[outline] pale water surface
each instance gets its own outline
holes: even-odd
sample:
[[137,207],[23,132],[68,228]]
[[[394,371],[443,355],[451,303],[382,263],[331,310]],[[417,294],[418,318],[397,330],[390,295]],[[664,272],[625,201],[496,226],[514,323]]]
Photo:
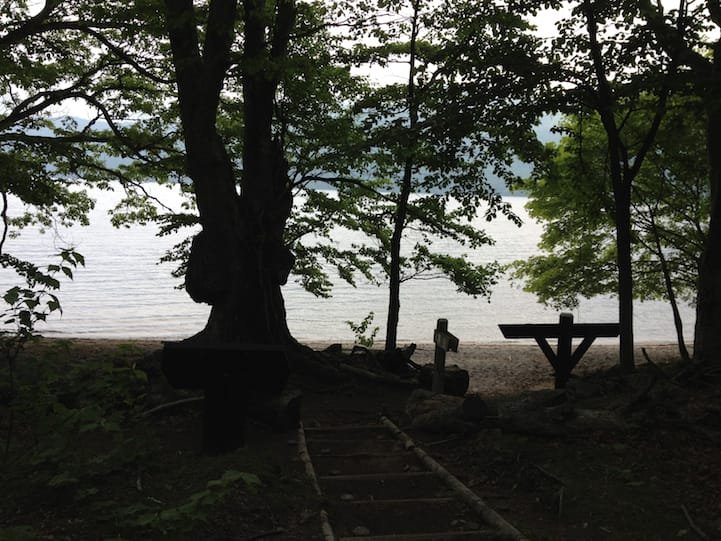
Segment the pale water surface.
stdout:
[[[41,234],[36,230],[25,230],[19,238],[7,240],[7,251],[36,262],[49,260],[58,247],[70,243],[86,257],[86,267],[78,270],[73,281],[64,281],[60,293],[64,313],[61,317],[54,317],[39,329],[45,336],[179,339],[201,330],[210,307],[194,303],[185,292],[174,288],[180,281],[169,274],[173,265],[157,263],[159,257],[180,237],[155,237],[156,226],[138,226],[116,229],[110,225],[106,211],[121,198],[117,193],[93,192],[97,205],[91,216],[91,225]],[[504,281],[495,286],[490,303],[481,298],[475,299],[456,292],[453,285],[444,280],[418,280],[402,284],[399,338],[404,341],[431,342],[437,317],[448,319],[450,330],[463,342],[503,341],[497,323],[556,322],[558,314],[537,303],[535,297]],[[345,320],[360,321],[372,310],[375,314],[375,325],[382,327],[377,339],[382,338],[386,318],[387,290],[370,284],[359,283],[357,289],[339,281],[331,299],[319,299],[304,291],[292,279],[284,289],[289,326],[297,339],[351,341],[354,337]],[[493,222],[478,221],[496,241],[495,246],[465,252],[476,262],[496,260],[505,263],[535,254],[541,227],[529,219],[523,207],[526,198],[511,196],[508,200],[525,222],[520,229],[502,217]],[[635,334],[638,341],[673,341],[675,336],[670,309],[666,303],[648,302],[636,304]],[[577,322],[617,322],[617,304],[611,297],[583,300],[574,314]],[[179,195],[156,186],[153,190],[175,207],[180,203]],[[693,309],[684,306],[683,314],[688,336],[693,333]],[[0,274],[0,290],[13,286],[13,275],[3,270]],[[336,240],[341,244],[350,242],[346,234]]]

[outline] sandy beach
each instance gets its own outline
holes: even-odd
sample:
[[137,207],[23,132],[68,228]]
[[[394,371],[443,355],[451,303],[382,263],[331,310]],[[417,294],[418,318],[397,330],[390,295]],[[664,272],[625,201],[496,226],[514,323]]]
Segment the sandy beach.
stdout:
[[[538,346],[532,342],[506,342],[461,343],[458,353],[448,352],[446,365],[456,365],[470,372],[470,390],[486,396],[496,396],[531,389],[553,388],[552,368]],[[47,339],[48,345],[70,340],[78,350],[92,353],[101,350],[110,351],[114,350],[127,354],[132,350],[149,352],[162,347],[162,340],[130,339],[90,339],[80,338],[58,339]],[[573,374],[580,375],[611,367],[618,362],[618,344],[600,343],[592,345],[575,369]],[[636,363],[640,365],[646,362],[642,352],[643,347],[654,362],[661,363],[678,359],[678,347],[673,341],[641,344],[636,345]],[[412,359],[419,364],[433,363],[434,345],[430,343],[418,343]],[[326,341],[309,341],[305,344],[320,351],[335,342]],[[352,342],[342,343],[343,351],[350,351],[353,346]],[[404,342],[399,342],[400,348],[408,344]],[[375,347],[381,347],[382,343],[378,342]]]
[[[471,381],[469,390],[487,396],[491,396],[531,389],[553,388],[552,367],[536,343],[488,342],[486,343],[462,343],[457,353],[449,352],[446,359],[446,365],[456,365],[469,371]],[[575,369],[574,374],[581,375],[610,367],[618,363],[618,344],[601,343],[592,345]],[[646,362],[642,352],[642,347],[654,362],[659,363],[675,360],[679,357],[677,344],[670,342],[637,344],[635,349],[636,363],[640,365]],[[419,364],[433,363],[434,345],[430,343],[419,343],[412,359]],[[322,349],[328,346],[331,342],[313,342],[307,344],[315,349]],[[351,350],[352,344],[343,343],[344,350]]]

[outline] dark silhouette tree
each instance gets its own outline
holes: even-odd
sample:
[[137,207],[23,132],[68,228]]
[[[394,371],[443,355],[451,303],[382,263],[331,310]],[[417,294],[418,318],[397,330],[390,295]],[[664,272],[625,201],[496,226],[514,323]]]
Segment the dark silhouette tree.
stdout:
[[710,200],[707,236],[699,271],[694,344],[694,359],[701,362],[721,363],[721,269],[721,68],[721,39],[708,38],[721,28],[721,4],[716,0],[694,3],[682,1],[677,10],[665,13],[662,5],[645,0],[639,3],[646,21],[656,37],[659,47],[676,57],[682,69],[679,74],[680,82],[687,84],[689,89],[702,100],[706,118],[706,146],[708,155]]
[[[187,172],[193,184],[202,231],[193,239],[186,277],[187,291],[196,302],[208,302],[212,307],[206,327],[196,338],[215,341],[284,344],[290,340],[280,286],[286,282],[294,258],[283,242],[283,230],[293,205],[286,166],[280,142],[274,137],[272,129],[274,100],[295,16],[293,0],[270,2],[262,0],[245,0],[240,7],[235,0],[211,0],[205,13],[200,13],[191,0],[166,0],[166,17],[176,74],[187,161]],[[242,174],[237,179],[233,162],[217,129],[216,121],[225,81],[232,75],[242,78],[243,126]],[[242,30],[242,56],[234,52],[239,26]]]
[[[652,145],[665,111],[670,88],[662,73],[666,71],[673,72],[675,64],[670,56],[649,46],[650,38],[647,32],[640,31],[638,23],[638,4],[634,2],[604,3],[583,0],[572,4],[571,15],[558,24],[559,34],[548,54],[549,59],[558,65],[561,109],[567,111],[583,109],[594,111],[598,114],[607,138],[607,165],[613,193],[613,207],[616,240],[617,291],[619,306],[620,341],[620,365],[625,372],[634,370],[633,304],[634,290],[632,260],[632,196],[634,181]],[[633,111],[633,104],[644,91],[647,96],[655,96],[654,113],[640,138],[632,144],[625,140],[623,132],[627,114]]]
[[[616,293],[618,287],[614,216],[614,201],[607,163],[607,135],[597,113],[589,112],[584,115],[567,117],[560,126],[565,134],[558,144],[548,144],[553,159],[546,169],[522,185],[529,193],[528,207],[531,215],[545,223],[539,247],[544,253],[514,263],[515,277],[524,279],[526,290],[536,293],[541,302],[559,309],[577,307],[579,295],[588,298]],[[666,299],[670,304],[677,332],[680,356],[687,360],[689,356],[684,340],[683,325],[677,299],[692,303],[696,298],[698,272],[705,236],[704,225],[708,217],[707,162],[703,145],[704,123],[698,114],[699,99],[672,97],[653,146],[635,180],[632,195],[632,246],[635,299]],[[633,141],[642,141],[655,111],[655,99],[634,101],[634,112],[627,117],[621,137],[633,148]]]

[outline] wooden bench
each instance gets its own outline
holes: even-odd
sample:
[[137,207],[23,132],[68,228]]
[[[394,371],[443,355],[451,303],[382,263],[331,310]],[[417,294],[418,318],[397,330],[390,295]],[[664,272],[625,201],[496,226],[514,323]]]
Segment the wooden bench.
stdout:
[[[555,381],[555,388],[564,388],[572,371],[597,337],[616,337],[620,334],[619,323],[573,323],[573,315],[569,313],[561,313],[558,324],[498,324],[505,338],[510,339],[523,339],[534,338],[554,369]],[[546,339],[557,338],[557,349],[555,353]],[[582,338],[581,343],[572,351],[572,338]]]
[[230,452],[245,443],[245,425],[249,399],[280,394],[284,387],[289,374],[289,366],[285,349],[280,346],[245,344],[212,344],[183,341],[163,343],[162,369],[171,386],[181,389],[204,390],[203,427],[203,451],[211,453]]

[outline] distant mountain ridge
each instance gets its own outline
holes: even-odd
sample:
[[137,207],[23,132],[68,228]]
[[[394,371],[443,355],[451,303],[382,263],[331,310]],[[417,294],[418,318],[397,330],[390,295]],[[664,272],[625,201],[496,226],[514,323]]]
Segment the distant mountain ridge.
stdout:
[[[552,131],[560,118],[556,115],[548,115],[543,117],[535,129],[538,138],[542,143],[553,142],[560,140],[560,135]],[[488,174],[486,180],[493,190],[504,196],[511,195],[525,195],[524,191],[513,191],[508,188],[503,180],[492,174]],[[113,169],[129,162],[129,160],[113,156],[105,155],[104,160],[107,167]],[[519,176],[524,177],[530,175],[531,171],[531,166],[520,161],[513,165],[512,170]],[[89,123],[89,119],[75,117],[71,117],[81,129]],[[98,130],[106,130],[110,129],[109,124],[103,120],[99,120],[94,123]],[[52,134],[50,130],[46,128],[42,128],[32,132],[41,135],[48,136]],[[315,189],[329,187],[326,183],[320,182],[314,182],[309,185]],[[60,123],[61,118],[56,119],[50,119],[54,122]]]

